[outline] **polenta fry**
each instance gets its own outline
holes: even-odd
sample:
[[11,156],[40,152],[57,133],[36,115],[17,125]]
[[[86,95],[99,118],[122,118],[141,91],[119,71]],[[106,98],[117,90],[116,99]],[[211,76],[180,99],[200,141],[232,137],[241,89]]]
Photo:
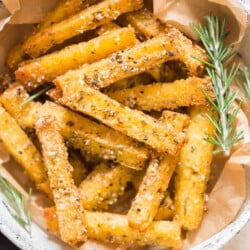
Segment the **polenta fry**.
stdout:
[[90,120],[54,103],[46,102],[42,107],[42,103],[30,101],[24,105],[19,105],[29,96],[23,86],[19,84],[14,84],[6,90],[0,97],[0,101],[6,109],[17,121],[22,128],[34,128],[35,121],[42,115],[55,115],[62,134],[72,147],[83,150],[91,154],[99,156],[107,160],[112,160],[119,163],[124,166],[137,169],[143,169],[149,156],[149,151],[128,137],[114,130]]
[[41,109],[40,114],[45,116],[54,114],[63,137],[68,140],[69,144],[75,148],[80,149],[84,149],[84,151],[108,160],[112,160],[119,163],[124,166],[137,169],[143,169],[148,159],[149,151],[145,148],[128,137],[120,133],[101,124],[99,124],[69,110],[54,103],[46,102]]
[[82,157],[81,157],[79,152],[75,152],[77,151],[71,149],[70,151],[69,149],[69,159],[68,159],[70,164],[73,168],[72,176],[75,184],[78,187],[83,180],[88,176],[89,172],[84,163]]
[[[89,238],[103,241],[116,244],[123,245],[136,243],[140,245],[157,245],[163,247],[172,247],[176,249],[180,249],[182,245],[181,238],[181,230],[179,224],[175,222],[167,221],[154,221],[144,233],[131,229],[128,225],[127,219],[125,215],[116,214],[104,212],[92,212],[86,211],[86,222],[88,229],[87,233]],[[58,233],[58,224],[54,208],[48,208],[44,210],[44,214],[46,221],[48,229],[54,233]]]
[[35,182],[37,188],[43,191],[49,195],[51,194],[50,191],[49,184],[44,164],[41,155],[32,142],[26,134],[20,127],[15,120],[1,105],[0,107],[0,137],[2,141],[4,146],[13,158],[22,166],[27,173],[31,180]]
[[24,42],[23,47],[27,54],[34,58],[44,53],[56,44],[60,44],[66,40],[79,34],[81,34],[88,30],[92,30],[101,25],[109,22],[117,18],[120,14],[131,11],[140,9],[143,4],[143,0],[118,0],[114,1],[110,0],[105,0],[99,3],[81,11],[65,20],[46,28],[30,37]]
[[149,116],[137,110],[133,110],[123,106],[97,90],[94,87],[90,86],[83,81],[78,82],[73,80],[70,84],[57,80],[57,88],[62,90],[62,98],[59,98],[58,102],[80,112],[91,116],[102,122],[106,125],[111,127],[141,142],[143,142],[160,152],[167,152],[174,155],[179,151],[185,140],[185,130],[189,120],[187,116],[180,114],[176,114],[176,122],[180,124],[181,129],[176,129],[176,124],[173,124],[166,122],[166,124],[161,123]]
[[[114,53],[108,57],[97,62],[88,65],[84,65],[78,69],[70,71],[54,80],[56,81],[60,81],[67,85],[66,82],[79,81],[84,81],[89,84],[91,84],[99,88],[103,88],[108,86],[119,80],[145,72],[156,66],[161,64],[166,61],[177,60],[185,61],[185,63],[190,71],[196,74],[195,71],[200,71],[203,65],[192,57],[187,61],[186,54],[186,50],[190,50],[192,43],[177,30],[172,27],[165,35],[161,35],[141,43],[131,48],[126,49],[125,51]],[[201,54],[200,50],[199,58],[203,58]]]
[[208,102],[202,91],[203,88],[212,100],[214,97],[210,78],[189,77],[188,79],[177,80],[172,83],[159,83],[143,86],[145,85],[140,85],[132,88],[120,90],[112,92],[107,93],[111,98],[116,100],[121,103],[131,108],[148,111],[155,110],[159,111],[165,109],[169,109],[173,110],[182,107],[186,107],[194,105],[204,105]]
[[4,107],[14,118],[17,122],[23,129],[27,128],[31,128],[35,127],[33,126],[35,121],[38,117],[39,113],[39,109],[41,108],[42,104],[39,102],[34,102],[32,101],[27,103],[23,105],[20,104],[29,97],[29,95],[22,85],[18,83],[14,83],[7,89],[2,93],[0,97],[0,101]]
[[106,57],[112,53],[132,46],[136,44],[136,39],[132,28],[121,28],[108,32],[104,33],[104,34],[86,42],[75,44],[67,47],[59,51],[34,59],[29,62],[22,65],[15,71],[16,79],[28,89],[34,89],[39,85],[45,82],[49,82],[53,80],[58,76],[63,74],[69,70],[77,68],[83,64],[87,63],[91,63]]
[[163,201],[160,206],[154,219],[155,220],[171,220],[173,218],[174,214],[174,206],[173,201],[169,195],[167,194],[165,194],[165,199],[164,197]]
[[131,26],[135,28],[139,33],[143,35],[146,39],[150,39],[166,32],[165,29],[165,24],[164,24],[156,18],[155,18],[151,12],[144,8],[144,9],[139,10],[134,12],[126,13],[123,16]]
[[[29,36],[33,36],[36,32],[41,31],[46,28],[54,24],[63,20],[63,19],[68,17],[76,13],[82,9],[87,8],[88,6],[98,1],[95,0],[62,0],[64,1],[59,1],[58,5],[55,8],[55,9],[50,12],[39,25],[34,33]],[[26,54],[23,48],[23,44],[19,44],[14,47],[10,51],[7,59],[7,63],[9,67],[13,70],[17,68],[18,64],[25,60]]]
[[103,33],[113,31],[120,28],[120,26],[113,22],[109,22],[109,23],[104,24],[99,27],[99,29],[97,29],[97,34],[100,35],[105,34]]
[[88,8],[89,6],[94,4],[98,2],[98,0],[61,0],[55,8],[55,9],[48,13],[44,20],[38,25],[39,31],[63,20],[79,12],[83,9]]
[[153,158],[150,162],[145,175],[137,193],[133,201],[129,211],[127,215],[129,226],[140,231],[145,231],[149,227],[153,220],[156,215],[162,201],[170,180],[174,171],[177,162],[177,158],[170,155],[165,155]]
[[135,175],[140,175],[140,173],[135,170],[118,165],[109,166],[107,163],[102,163],[95,167],[95,168],[80,185],[78,189],[82,200],[82,204],[85,209],[94,211],[101,210],[107,210],[109,206],[116,202],[118,197],[122,195],[124,192],[128,182],[132,181]]
[[180,158],[176,172],[175,183],[175,195],[174,200],[175,214],[174,218],[179,222],[184,229],[191,230],[195,229],[200,225],[204,210],[204,196],[206,189],[207,183],[210,173],[210,166],[212,158],[213,145],[205,140],[214,134],[214,128],[212,124],[206,116],[209,112],[209,108],[205,106],[198,106],[190,108],[191,122],[187,132],[188,141],[181,150],[180,154]]
[[85,212],[82,206],[78,191],[73,181],[72,174],[73,168],[69,163],[67,157],[68,157],[67,150],[64,144],[63,139],[60,134],[53,117],[43,117],[38,120],[35,125],[38,137],[41,143],[44,162],[46,167],[50,185],[54,199],[59,226],[60,235],[62,240],[68,243],[73,244],[87,240],[86,229],[84,224],[85,218]]

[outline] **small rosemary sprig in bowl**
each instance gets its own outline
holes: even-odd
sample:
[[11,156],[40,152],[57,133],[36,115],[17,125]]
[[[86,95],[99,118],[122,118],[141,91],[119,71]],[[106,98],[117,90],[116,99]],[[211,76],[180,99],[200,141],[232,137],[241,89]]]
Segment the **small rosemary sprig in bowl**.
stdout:
[[197,34],[205,48],[209,60],[204,62],[206,66],[206,70],[211,79],[212,84],[215,97],[215,100],[212,100],[203,89],[203,92],[207,99],[214,109],[216,113],[215,115],[208,115],[208,117],[214,126],[216,130],[214,137],[209,137],[208,141],[216,146],[215,153],[223,152],[227,157],[230,153],[232,146],[243,138],[243,131],[237,131],[236,127],[235,120],[240,108],[239,104],[235,109],[235,103],[238,93],[237,91],[232,91],[231,86],[237,75],[239,67],[238,65],[234,64],[229,68],[228,66],[236,54],[232,45],[226,45],[225,40],[228,34],[226,30],[226,17],[221,21],[218,17],[211,15],[205,17],[206,25],[197,24],[199,25],[192,24],[191,26],[194,32]]
[[[12,185],[0,174],[0,189],[7,199],[9,204],[8,205],[3,201],[2,201],[5,206],[11,215],[16,221],[19,224],[30,234],[31,234],[31,229],[30,210],[30,206],[31,190],[30,188],[29,195],[29,199],[26,207],[25,203],[24,196]],[[13,211],[11,210],[9,206],[10,205]]]

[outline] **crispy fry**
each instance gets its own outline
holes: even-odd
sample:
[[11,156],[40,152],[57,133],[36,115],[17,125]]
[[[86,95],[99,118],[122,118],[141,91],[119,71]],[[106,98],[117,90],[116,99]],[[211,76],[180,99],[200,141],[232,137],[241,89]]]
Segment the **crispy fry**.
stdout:
[[77,68],[85,63],[91,63],[106,57],[107,56],[112,53],[132,46],[136,43],[136,39],[132,28],[120,28],[106,33],[87,42],[78,43],[67,47],[61,50],[30,61],[30,62],[20,66],[15,73],[17,79],[20,83],[24,84],[27,89],[32,89],[45,82],[48,82],[54,80],[54,78],[68,71],[68,70]]
[[196,229],[199,226],[202,219],[204,208],[204,194],[206,190],[206,186],[210,172],[210,166],[212,158],[213,145],[205,140],[209,135],[212,136],[214,132],[214,127],[208,119],[206,115],[209,111],[209,108],[205,106],[192,107],[190,112],[191,118],[191,123],[187,132],[188,141],[181,150],[179,163],[176,171],[174,204],[175,210],[175,219],[181,224],[183,228],[190,230]]
[[165,199],[164,197],[163,201],[160,206],[154,219],[155,220],[171,220],[173,218],[174,214],[174,206],[173,201],[169,195],[167,194],[165,194]]
[[89,172],[84,163],[82,157],[81,157],[79,152],[75,152],[77,151],[71,149],[70,151],[69,149],[69,159],[68,159],[70,164],[73,168],[72,176],[75,184],[78,187],[83,180],[87,177]]
[[71,17],[67,19],[42,30],[42,31],[35,34],[27,39],[23,45],[25,52],[34,58],[44,53],[56,44],[60,44],[64,41],[79,34],[83,33],[88,30],[94,29],[99,26],[117,18],[120,14],[131,11],[141,9],[143,2],[142,0],[118,0],[114,1],[110,0],[105,0],[86,9],[85,9]]
[[[88,227],[88,231],[87,233],[89,238],[103,241],[111,243],[115,243],[124,245],[136,243],[140,245],[156,245],[164,247],[172,247],[176,249],[180,249],[182,244],[181,239],[181,230],[179,224],[175,222],[165,221],[154,221],[144,233],[141,233],[136,230],[131,229],[128,225],[127,219],[125,215],[114,214],[105,212],[90,212],[86,211],[86,222]],[[49,230],[56,233],[58,228],[57,219],[53,208],[48,208],[44,210],[44,215],[46,219],[47,225]]]
[[123,15],[129,24],[133,27],[141,34],[147,39],[150,39],[161,34],[165,33],[165,25],[161,21],[154,17],[152,13],[146,9],[145,8],[138,11],[127,13]]
[[[175,33],[176,39],[181,39],[180,47],[184,50],[183,58],[178,59],[183,62],[185,67],[189,73],[189,75],[194,75],[201,76],[204,72],[204,67],[203,63],[202,63],[192,57],[200,58],[206,60],[205,53],[198,45],[192,44],[190,40],[181,34],[180,31],[169,25],[164,24],[160,21],[156,19],[150,11],[146,9],[141,9],[141,10],[124,14],[124,17],[131,26],[135,28],[136,32],[140,34],[140,37],[144,36],[147,40],[158,35],[162,35],[166,33],[166,32]],[[155,74],[159,74],[161,70],[156,67],[155,72],[151,70],[153,77]]]
[[62,104],[95,118],[107,125],[139,141],[144,142],[160,152],[167,152],[173,155],[177,153],[183,144],[185,139],[185,129],[188,124],[188,120],[187,116],[180,114],[176,114],[176,120],[175,122],[180,124],[181,129],[176,129],[176,124],[172,124],[170,121],[166,124],[161,123],[149,116],[139,111],[130,109],[119,104],[119,103],[105,95],[83,81],[72,81],[70,84],[57,80],[57,87],[63,91],[62,97],[57,101]]
[[135,198],[132,203],[131,207],[127,215],[129,226],[140,231],[145,231],[149,227],[153,220],[156,215],[162,201],[171,177],[174,171],[177,161],[177,157],[169,155],[162,156],[153,158],[150,162],[145,175],[137,193]]
[[20,104],[28,95],[23,86],[19,84],[14,84],[0,96],[0,101],[11,115],[15,118],[20,126],[24,128],[33,128],[35,122],[40,115],[55,115],[62,134],[64,137],[74,148],[83,150],[90,153],[90,154],[97,155],[107,160],[112,160],[119,163],[124,166],[137,169],[141,169],[145,166],[149,153],[147,149],[126,136],[114,130],[90,120],[54,103],[46,102],[41,108],[41,103],[32,101],[22,106]]
[[59,1],[58,5],[55,8],[55,9],[48,13],[46,17],[44,19],[39,25],[39,31],[63,20],[69,17],[90,6],[94,4],[99,1],[97,0],[61,0],[63,1]]
[[[68,84],[65,82],[80,81],[84,81],[89,84],[102,88],[106,87],[119,80],[142,73],[166,61],[177,60],[185,61],[185,63],[189,70],[195,74],[203,68],[200,62],[192,57],[187,60],[186,55],[186,50],[189,51],[193,45],[190,40],[183,36],[179,31],[172,27],[165,35],[158,36],[154,38],[127,49],[123,52],[118,52],[113,54],[107,58],[89,65],[84,65],[80,68],[76,70],[71,70],[62,76],[57,78],[55,81],[60,81],[64,84]],[[203,59],[201,51],[197,51],[200,53],[199,57]]]
[[29,95],[21,84],[17,83],[15,83],[10,86],[0,97],[0,101],[5,108],[15,119],[19,125],[23,128],[33,128],[33,125],[35,121],[38,117],[39,111],[42,105],[40,102],[34,102],[32,101],[22,105],[21,104],[25,99],[29,97]]
[[112,93],[115,91],[124,90],[122,89],[132,88],[139,85],[143,85],[148,84],[153,82],[153,78],[149,75],[145,73],[137,75],[131,77],[120,80],[111,85],[104,89],[104,92],[107,93],[111,92]]
[[112,98],[125,105],[129,107],[147,111],[169,109],[173,110],[182,107],[194,105],[205,105],[207,102],[206,98],[201,90],[204,89],[213,100],[214,97],[210,78],[204,78],[190,77],[187,79],[177,80],[172,83],[158,83],[144,86],[140,85],[129,89],[125,89],[112,92],[109,92],[108,95]]
[[7,150],[13,157],[25,170],[30,178],[30,179],[34,181],[38,189],[39,189],[50,195],[50,190],[46,172],[42,159],[41,155],[32,142],[22,129],[18,125],[14,118],[9,115],[1,105],[0,107],[0,137],[4,145]]
[[67,150],[64,144],[63,139],[59,133],[59,130],[56,125],[55,120],[51,117],[42,117],[36,123],[36,131],[41,143],[44,161],[49,179],[51,189],[53,194],[59,226],[60,235],[62,240],[71,244],[75,244],[86,240],[86,229],[84,224],[85,218],[85,212],[82,206],[78,191],[73,181],[72,174],[73,168],[69,163],[67,157],[68,157]]
[[120,28],[120,26],[113,22],[109,22],[109,23],[104,24],[99,27],[99,29],[97,29],[97,34],[100,35],[105,34],[103,33],[113,31]]
[[82,200],[83,207],[88,210],[94,210],[92,211],[101,210],[107,210],[108,207],[116,202],[118,197],[122,195],[124,192],[128,182],[130,182],[134,177],[134,175],[140,175],[140,173],[132,169],[127,168],[120,165],[107,165],[107,163],[102,163],[95,167],[95,168],[88,176],[80,185],[78,191],[79,189],[80,196]]
[[54,103],[46,102],[41,109],[41,115],[50,115],[55,114],[56,119],[61,132],[64,138],[68,139],[70,144],[75,148],[82,149],[94,155],[97,155],[107,160],[112,160],[130,168],[143,169],[148,158],[148,150],[135,142],[128,137],[120,133],[101,124],[99,124]]
[[[64,1],[59,1],[58,5],[55,8],[55,9],[50,12],[39,25],[34,33],[29,36],[33,36],[36,32],[41,31],[46,28],[54,24],[63,20],[63,19],[68,17],[76,13],[82,9],[87,8],[88,6],[98,1],[95,0],[62,0]],[[19,44],[15,46],[14,46],[10,52],[7,59],[7,63],[9,67],[13,70],[16,69],[19,63],[25,60],[26,54],[23,48],[23,44]]]

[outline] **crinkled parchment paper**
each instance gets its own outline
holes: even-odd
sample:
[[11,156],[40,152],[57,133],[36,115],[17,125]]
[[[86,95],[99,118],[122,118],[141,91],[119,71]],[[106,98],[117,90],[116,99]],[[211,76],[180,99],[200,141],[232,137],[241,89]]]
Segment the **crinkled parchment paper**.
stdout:
[[[250,109],[248,105],[244,103],[244,109],[240,111],[237,121],[238,128],[245,130],[245,137],[243,141],[234,147],[232,155],[227,159],[220,157],[213,162],[213,174],[210,183],[213,187],[209,195],[207,206],[208,209],[204,216],[203,222],[198,230],[188,233],[184,248],[187,249],[192,245],[197,244],[207,239],[222,229],[232,221],[237,215],[245,199],[245,174],[241,164],[250,165],[250,141],[249,120]],[[230,33],[229,40],[236,45],[239,45],[246,29],[247,17],[246,13],[241,8],[238,1],[220,0],[153,0],[154,12],[156,16],[165,21],[176,26],[184,32],[188,36],[196,39],[195,35],[191,32],[189,25],[192,22],[196,23],[203,22],[203,17],[211,12],[219,16],[227,16],[229,21]],[[32,29],[30,24],[40,21],[47,11],[54,7],[58,0],[38,0],[34,1],[26,0],[2,0],[3,4],[0,3],[0,16],[3,17],[0,21],[0,73],[7,72],[4,64],[6,55],[11,47],[21,40],[19,39]],[[20,183],[26,190],[29,186],[26,182],[21,170],[15,171],[13,167],[9,166],[3,168],[0,163],[0,172],[14,185],[20,190]],[[34,194],[34,201],[32,207],[32,212],[35,213],[34,219],[39,225],[43,227],[43,223],[40,214],[41,209],[47,201],[42,201],[39,195]],[[94,241],[89,241],[81,248],[86,250],[91,249],[105,250],[114,248],[107,244],[100,244]],[[7,157],[2,152],[0,147],[0,156]],[[25,193],[24,188],[21,192]],[[217,181],[214,186],[215,179]]]

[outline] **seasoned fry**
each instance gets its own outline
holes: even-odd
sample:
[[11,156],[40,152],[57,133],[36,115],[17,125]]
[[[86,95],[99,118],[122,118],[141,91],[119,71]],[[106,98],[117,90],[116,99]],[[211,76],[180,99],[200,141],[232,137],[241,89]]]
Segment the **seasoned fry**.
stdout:
[[106,57],[107,56],[112,53],[132,46],[136,43],[136,39],[132,28],[121,28],[108,32],[104,33],[104,34],[89,41],[76,44],[67,47],[61,50],[30,61],[30,62],[20,66],[15,73],[17,79],[20,83],[24,84],[27,89],[32,89],[45,82],[48,82],[54,80],[54,78],[68,71],[68,70],[77,68],[85,63],[91,63]]
[[100,35],[105,34],[103,33],[113,31],[120,28],[120,26],[113,22],[111,22],[101,25],[97,31],[97,34]]
[[88,30],[94,29],[99,26],[117,18],[120,14],[131,11],[140,9],[143,4],[143,0],[118,0],[114,1],[110,0],[105,0],[86,9],[65,20],[46,28],[30,37],[24,42],[23,47],[27,54],[34,58],[44,53],[56,44],[60,44],[64,41],[79,34],[81,34]]
[[69,159],[68,159],[70,164],[73,168],[72,176],[75,184],[78,187],[83,180],[87,177],[88,173],[89,172],[84,163],[82,157],[81,159],[80,153],[76,152],[76,151],[71,149],[70,151],[69,149]]
[[174,214],[174,206],[173,201],[169,195],[167,194],[165,194],[165,198],[164,198],[162,203],[159,208],[155,217],[154,220],[171,220],[173,218]]
[[46,102],[41,109],[41,115],[50,115],[54,114],[57,120],[58,125],[62,134],[74,148],[82,149],[94,155],[97,155],[107,160],[112,160],[130,168],[140,169],[144,168],[146,162],[149,154],[148,150],[135,142],[128,137],[120,133],[101,124],[99,124],[54,103]]
[[73,181],[72,174],[73,168],[69,163],[67,157],[68,157],[67,150],[64,144],[63,139],[59,133],[59,130],[56,125],[55,120],[51,117],[43,117],[38,120],[35,126],[38,137],[41,143],[44,161],[49,179],[51,189],[53,194],[59,226],[60,235],[62,240],[68,243],[73,244],[87,240],[86,229],[84,224],[85,218],[85,212],[82,206],[78,191]]
[[181,150],[179,163],[176,171],[174,204],[175,210],[175,218],[181,225],[185,229],[191,230],[195,229],[199,226],[202,219],[204,208],[204,196],[206,189],[206,185],[209,177],[212,158],[213,145],[206,140],[209,135],[212,136],[214,132],[214,128],[206,115],[209,111],[209,108],[205,106],[197,106],[190,109],[191,123],[187,132],[188,141]]
[[153,78],[149,75],[145,73],[137,75],[131,77],[120,80],[111,85],[104,89],[103,89],[105,93],[112,93],[115,91],[124,90],[122,89],[132,88],[139,85],[143,85],[148,84],[153,82]]
[[[50,12],[39,25],[34,33],[29,36],[33,36],[36,33],[54,24],[63,20],[63,19],[68,17],[76,13],[82,9],[87,8],[88,6],[98,1],[95,0],[62,0],[64,1],[59,1],[57,7],[56,5],[55,9]],[[13,48],[10,52],[7,59],[7,64],[12,70],[16,69],[19,63],[25,60],[26,54],[23,48],[23,44],[19,44],[14,47]],[[28,38],[27,36],[26,41]]]
[[64,137],[74,148],[83,150],[91,154],[96,155],[107,160],[112,160],[119,163],[124,166],[137,169],[141,169],[145,166],[149,153],[147,149],[126,136],[114,130],[90,120],[54,103],[46,102],[43,106],[38,102],[29,102],[26,104],[21,106],[20,104],[28,95],[23,86],[19,84],[14,84],[0,96],[0,101],[11,115],[16,119],[19,125],[23,128],[33,128],[36,120],[42,115],[55,115],[61,132]]
[[110,166],[106,163],[102,163],[95,167],[95,168],[88,176],[80,185],[78,189],[82,200],[82,204],[85,209],[94,211],[99,210],[107,210],[108,207],[116,202],[118,197],[122,195],[124,192],[128,182],[132,181],[135,175],[140,175],[140,173],[132,169],[127,168],[120,165],[116,165]]
[[[181,230],[179,224],[175,222],[165,221],[154,221],[144,233],[142,233],[132,229],[128,226],[128,222],[126,216],[117,214],[110,213],[96,212],[90,212],[86,211],[86,222],[88,229],[87,233],[89,238],[99,240],[105,241],[105,242],[121,244],[123,245],[136,243],[140,245],[156,245],[164,247],[172,247],[176,249],[180,249],[182,244],[181,239]],[[57,219],[53,208],[48,208],[44,210],[44,214],[48,228],[51,232],[57,233],[58,228]]]
[[177,158],[170,155],[163,155],[158,157],[154,157],[150,162],[145,175],[137,193],[133,201],[130,209],[127,215],[129,226],[140,231],[145,231],[149,227],[153,220],[156,215],[162,201],[171,177],[174,171],[177,162]]
[[34,102],[32,101],[27,103],[23,105],[21,105],[22,102],[29,97],[29,95],[26,91],[23,86],[18,83],[14,83],[7,89],[5,91],[0,97],[0,101],[4,107],[15,119],[19,125],[23,128],[31,128],[35,127],[33,125],[39,114],[39,109],[41,108],[42,104],[39,102]]
[[184,107],[194,105],[204,105],[208,102],[201,89],[204,89],[211,99],[215,98],[214,97],[211,82],[209,77],[203,78],[194,77],[190,77],[187,79],[177,80],[172,83],[159,83],[143,86],[145,85],[140,85],[129,89],[125,89],[107,93],[111,98],[116,100],[121,103],[129,107],[147,111],[169,109],[173,110],[180,107]]
[[94,4],[99,1],[97,0],[61,0],[55,8],[55,9],[48,13],[48,14],[44,19],[39,25],[39,31],[63,20],[69,17],[90,6]]
[[[59,81],[63,83],[75,81],[84,81],[89,84],[102,88],[106,87],[119,80],[142,73],[166,61],[177,60],[185,61],[185,63],[189,70],[195,74],[203,68],[200,62],[192,57],[187,60],[186,55],[186,50],[190,50],[193,45],[190,40],[183,36],[179,31],[172,27],[165,35],[161,35],[146,41],[124,51],[115,53],[108,57],[92,64],[88,65],[83,65],[80,69],[72,70],[54,80]],[[203,59],[201,51],[199,51],[200,53],[199,57]]]
[[16,122],[14,118],[9,115],[1,105],[0,108],[0,137],[2,141],[4,146],[7,150],[13,157],[25,170],[30,178],[30,179],[34,181],[38,189],[39,189],[50,195],[50,191],[49,184],[47,176],[41,155],[32,142],[29,138]]
[[144,142],[160,152],[167,152],[173,155],[177,153],[183,144],[185,139],[185,129],[188,124],[188,120],[187,116],[180,114],[176,114],[177,119],[176,119],[175,123],[179,123],[181,128],[176,129],[176,125],[169,122],[164,124],[141,112],[136,110],[133,110],[123,106],[114,100],[103,94],[91,86],[90,86],[83,81],[78,82],[73,80],[70,84],[66,84],[58,80],[57,85],[58,89],[61,89],[63,93],[58,102],[71,108],[93,117],[107,125],[139,141]]
[[165,24],[164,24],[156,18],[155,18],[151,12],[144,8],[144,9],[139,10],[134,12],[126,13],[123,16],[131,26],[135,28],[141,34],[147,39],[150,39],[166,32],[165,28],[166,28]]

